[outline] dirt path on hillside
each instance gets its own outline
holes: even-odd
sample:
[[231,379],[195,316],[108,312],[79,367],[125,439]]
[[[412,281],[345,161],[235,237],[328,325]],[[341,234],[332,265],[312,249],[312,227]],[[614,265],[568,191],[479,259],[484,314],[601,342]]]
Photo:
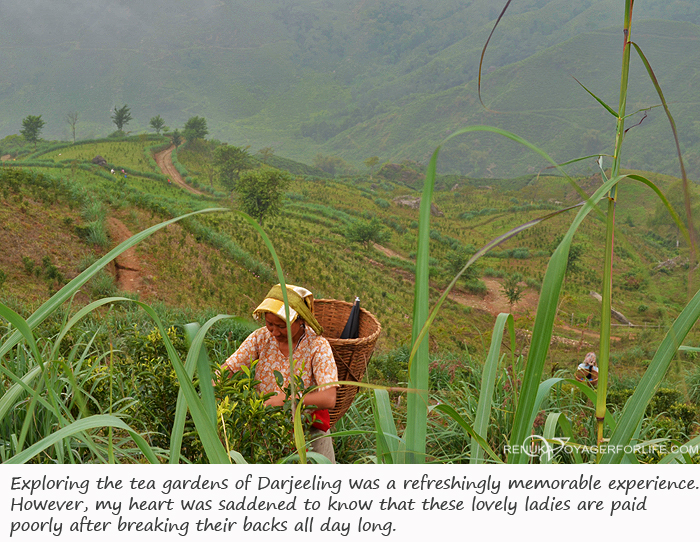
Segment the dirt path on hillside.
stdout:
[[[531,289],[527,289],[519,302],[515,305],[511,307],[506,296],[502,292],[500,282],[492,278],[483,277],[482,280],[487,286],[487,294],[483,296],[472,294],[458,288],[453,289],[448,296],[449,299],[463,305],[481,309],[495,316],[502,312],[508,312],[515,315],[522,314],[535,309],[539,300],[539,294]],[[374,248],[389,257],[394,257],[406,261],[410,260],[388,248],[374,243]],[[411,274],[410,280],[414,280]]]
[[171,145],[170,147],[155,154],[154,159],[164,175],[174,183],[183,189],[197,195],[204,195],[204,192],[197,190],[186,183],[173,164],[171,156],[174,149],[175,149],[175,145]]
[[[118,289],[124,292],[135,293],[140,293],[143,287],[143,283],[141,270],[134,246],[121,254],[113,261],[114,265],[114,274]],[[115,217],[108,217],[107,222],[109,235],[115,247],[132,236],[132,232],[127,228],[125,224]]]
[[[448,295],[448,299],[465,306],[476,308],[489,313],[495,317],[501,312],[509,313],[516,317],[529,314],[534,315],[539,301],[539,293],[531,288],[525,288],[523,298],[516,304],[511,306],[507,298],[503,293],[501,283],[493,278],[481,277],[487,288],[487,293],[483,295],[472,294],[456,287]],[[567,346],[590,347],[590,340],[594,343],[599,340],[599,333],[592,330],[578,328],[563,323],[555,326],[579,336],[576,340],[554,335],[552,339],[552,344],[559,343]],[[407,261],[411,260],[390,249],[374,243],[374,248],[385,255]],[[415,277],[411,273],[398,269],[393,270],[411,282],[415,282]],[[611,341],[615,342],[619,341],[620,337],[612,336]],[[375,265],[383,266],[380,262],[369,261]],[[524,283],[520,285],[525,287]]]

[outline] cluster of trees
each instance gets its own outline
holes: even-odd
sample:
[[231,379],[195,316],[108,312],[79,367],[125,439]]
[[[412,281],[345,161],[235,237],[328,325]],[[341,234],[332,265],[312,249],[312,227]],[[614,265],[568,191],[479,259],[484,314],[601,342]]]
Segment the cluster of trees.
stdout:
[[[278,213],[281,207],[284,190],[291,184],[291,178],[287,172],[270,168],[256,168],[256,164],[249,152],[249,147],[240,147],[224,144],[215,149],[213,161],[215,172],[220,182],[229,190],[237,193],[239,204],[242,210],[262,224],[264,219],[273,216]],[[272,149],[266,148],[260,153],[267,159],[272,153]]]
[[[206,118],[196,116],[190,118],[186,123],[182,132],[176,129],[172,135],[173,143],[178,147],[184,140],[191,141],[205,138],[208,133]],[[22,122],[21,134],[25,140],[36,145],[40,139],[45,122],[40,115],[28,115]],[[116,127],[118,132],[123,132],[128,123],[133,119],[129,106],[125,104],[120,107],[115,106],[111,113],[111,118]],[[150,119],[149,126],[158,134],[169,132],[170,128],[166,125],[164,120],[159,114]],[[72,111],[66,114],[65,119],[71,130],[74,144],[76,140],[76,131],[79,118],[78,112]]]
[[[241,209],[262,224],[263,220],[278,213],[281,207],[283,192],[291,182],[291,176],[286,172],[271,168],[258,168],[247,147],[240,147],[224,144],[217,147],[211,152],[214,145],[205,145],[205,139],[209,132],[205,117],[193,116],[186,122],[181,132],[177,129],[172,132],[171,140],[176,147],[187,141],[189,146],[205,148],[212,163],[210,174],[210,181],[215,174],[222,184],[231,192],[236,192]],[[20,131],[25,140],[36,146],[45,123],[40,116],[30,115],[23,120],[23,127]],[[113,108],[111,118],[120,133],[133,118],[127,104]],[[150,127],[158,134],[170,131],[160,114],[150,119]],[[65,118],[72,130],[73,140],[75,142],[76,128],[79,116],[77,112],[69,112]],[[268,147],[259,151],[265,163],[274,152]]]

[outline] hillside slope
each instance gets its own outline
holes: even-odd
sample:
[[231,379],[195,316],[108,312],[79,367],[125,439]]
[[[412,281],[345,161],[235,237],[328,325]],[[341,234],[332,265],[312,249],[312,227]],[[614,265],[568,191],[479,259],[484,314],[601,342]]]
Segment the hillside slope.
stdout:
[[[228,198],[196,196],[167,183],[166,178],[146,169],[142,153],[154,143],[135,136],[119,142],[99,141],[44,152],[42,159],[0,167],[2,243],[10,249],[0,253],[0,268],[3,272],[2,298],[24,314],[122,239],[117,236],[100,241],[100,229],[116,219],[133,234],[173,216],[203,208],[237,206]],[[379,349],[395,348],[409,342],[413,296],[413,268],[418,210],[401,202],[416,198],[414,189],[379,176],[338,179],[298,175],[286,195],[282,214],[264,223],[290,283],[307,285],[317,296],[348,300],[360,295],[363,306],[378,316],[384,329]],[[271,257],[258,236],[237,214],[223,212],[205,215],[173,225],[137,245],[135,253],[141,284],[134,294],[144,301],[194,311],[211,311],[247,317],[270,286],[276,282]],[[514,312],[518,328],[528,329],[532,324],[539,286],[548,258],[573,215],[565,214],[529,230],[491,251],[478,262],[476,275],[483,281],[461,282],[437,318],[431,336],[432,348],[481,350],[490,332],[496,311]],[[578,201],[579,197],[566,181],[551,176],[506,180],[478,180],[454,177],[442,180],[434,201],[442,214],[431,219],[431,293],[435,301],[451,278],[452,262],[519,224]],[[617,213],[614,307],[638,325],[662,325],[679,312],[688,294],[684,247],[676,248],[677,231],[664,223],[652,193],[639,184],[627,183],[621,185]],[[599,317],[599,303],[588,294],[600,287],[599,262],[602,256],[603,224],[594,214],[575,237],[576,267],[567,277],[561,303],[557,334],[575,339]],[[350,231],[355,225],[371,223],[382,234],[380,243],[366,246],[350,241]],[[510,308],[499,291],[505,279],[518,272],[525,297]],[[105,277],[85,287],[79,301],[116,293],[115,283]],[[106,168],[64,156],[94,156],[97,150],[110,162]],[[655,181],[667,193],[674,194],[674,179],[654,176]],[[590,193],[600,182],[600,177],[582,178],[582,186]],[[127,177],[108,173],[111,166],[128,169]],[[659,269],[658,263],[674,260],[677,264]]]
[[[211,137],[254,148],[273,147],[278,154],[310,163],[318,153],[338,155],[360,168],[368,157],[379,154],[381,160],[424,159],[445,135],[468,123],[487,123],[505,127],[539,144],[559,161],[581,154],[580,149],[606,151],[606,120],[593,100],[568,77],[573,74],[612,104],[616,103],[615,77],[619,74],[619,30],[604,30],[622,19],[619,2],[613,0],[513,2],[485,57],[484,97],[488,106],[512,113],[493,117],[476,102],[475,83],[480,52],[501,6],[489,0],[456,3],[450,0],[395,2],[388,0],[266,2],[158,0],[144,4],[76,3],[66,6],[42,0],[29,4],[3,5],[0,20],[0,65],[13,76],[0,80],[0,136],[18,133],[24,116],[40,114],[47,123],[43,134],[50,139],[71,137],[65,114],[78,111],[77,139],[107,136],[113,129],[109,114],[115,106],[130,105],[133,119],[126,129],[134,133],[148,130],[149,118],[160,114],[172,129],[196,114],[207,118]],[[700,6],[652,0],[635,6],[635,37],[652,60],[675,111],[688,152],[697,156],[698,128],[688,120],[697,117],[697,100],[689,94],[688,75],[697,74],[698,52],[697,26]],[[481,177],[519,175],[538,165],[516,149],[478,139],[443,154],[443,169]],[[667,150],[667,132],[658,109],[641,125],[642,141],[654,140],[652,155],[644,144],[628,147],[629,165],[675,174],[676,168]],[[634,107],[647,107],[657,102],[644,85]],[[691,159],[690,171],[696,175],[698,165]]]
[[[481,93],[488,111],[480,105],[474,84],[400,102],[401,107],[338,135],[323,146],[324,152],[356,160],[376,153],[395,161],[411,158],[425,161],[444,137],[462,128],[475,125],[494,126],[514,133],[537,145],[559,163],[583,156],[610,153],[613,145],[615,119],[578,84],[574,77],[612,107],[616,107],[619,90],[619,33],[616,28],[578,36],[523,61],[495,71],[484,79]],[[700,26],[646,20],[636,26],[635,37],[653,65],[676,122],[691,176],[700,180],[700,139],[696,122],[700,103],[691,83],[700,73]],[[447,172],[461,172],[470,176],[510,177],[539,171],[551,164],[528,149],[502,137],[481,132],[460,137],[446,145],[440,157],[440,170]],[[658,107],[631,116],[626,126],[642,123],[628,132],[623,163],[629,168],[659,171],[680,175],[671,129],[663,109]],[[641,63],[635,58],[630,80],[629,113],[658,105],[659,99]],[[578,172],[595,171],[593,159],[578,168]]]

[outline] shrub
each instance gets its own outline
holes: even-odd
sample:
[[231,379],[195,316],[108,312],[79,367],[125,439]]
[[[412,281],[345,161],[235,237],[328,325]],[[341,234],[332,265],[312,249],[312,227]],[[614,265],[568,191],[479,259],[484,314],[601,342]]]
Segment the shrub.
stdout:
[[82,238],[88,243],[105,249],[109,244],[109,239],[105,227],[104,222],[99,220],[88,222],[88,223],[82,226],[76,226],[75,228],[76,234]]
[[686,403],[674,403],[669,409],[669,414],[672,418],[681,422],[684,428],[685,435],[691,435],[691,425],[695,422],[697,411],[693,405]]
[[[459,249],[448,252],[446,256],[445,269],[454,277],[459,273],[470,259],[472,253],[467,248],[461,247]],[[465,270],[462,277],[466,282],[474,282],[478,277],[480,272],[479,265],[473,264]]]
[[685,384],[686,382],[688,396],[691,401],[697,405],[700,401],[700,366],[695,366],[692,371],[687,372],[685,375]]
[[100,271],[89,281],[88,286],[90,290],[90,296],[94,299],[113,296],[117,293],[117,287],[113,276],[104,269]]
[[647,415],[653,416],[670,413],[672,405],[680,400],[681,396],[681,391],[671,388],[659,388],[652,398],[647,409]]
[[608,393],[607,400],[608,406],[616,409],[617,410],[621,410],[626,402],[635,390],[631,388],[623,388],[621,389],[613,389]]
[[[250,368],[244,366],[229,378],[228,374],[221,375],[216,381],[216,392],[219,403],[217,410],[217,418],[221,437],[227,444],[228,449],[238,451],[249,463],[275,463],[294,452],[293,426],[291,408],[291,401],[287,401],[283,407],[267,407],[263,404],[272,394],[260,396],[254,387],[259,383],[255,378],[255,368],[257,361],[253,361]],[[303,390],[303,382],[297,378],[297,390]],[[288,396],[291,391],[284,389]]]
[[486,295],[488,292],[488,288],[484,282],[477,278],[476,278],[466,281],[465,285],[464,285],[467,290],[471,293],[477,295]]
[[406,382],[407,378],[407,369],[410,352],[409,347],[403,346],[384,354],[372,357],[368,369],[368,377],[371,382],[383,382],[389,384],[397,384]]
[[388,240],[389,234],[385,229],[381,222],[378,218],[374,217],[369,221],[363,220],[357,220],[349,225],[345,231],[345,236],[349,241],[363,244],[367,249],[373,243],[380,244]]
[[505,280],[501,288],[503,293],[507,298],[511,306],[517,303],[522,298],[523,292],[519,284],[523,277],[520,273],[514,273]]
[[35,263],[32,259],[27,256],[23,256],[22,259],[23,264],[25,272],[29,275],[31,276],[32,275],[34,271]]

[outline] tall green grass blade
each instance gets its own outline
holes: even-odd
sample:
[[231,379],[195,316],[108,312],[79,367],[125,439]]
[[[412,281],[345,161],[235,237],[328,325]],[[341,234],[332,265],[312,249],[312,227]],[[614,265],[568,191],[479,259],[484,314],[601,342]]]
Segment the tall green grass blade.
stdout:
[[[569,439],[567,442],[573,442],[574,438],[573,429],[569,420],[565,415],[558,418],[558,424],[561,429],[564,436]],[[575,465],[576,464],[583,464],[583,459],[577,447],[573,447],[572,455],[573,455]]]
[[597,444],[601,446],[604,436],[604,413],[606,408],[607,390],[610,350],[611,328],[612,288],[614,241],[615,209],[616,203],[612,189],[608,199],[608,208],[606,220],[606,241],[604,255],[601,314],[600,337],[600,350],[598,358],[598,368],[599,366],[595,417],[597,421]]
[[[430,294],[429,289],[429,239],[431,205],[436,175],[437,159],[440,146],[434,152],[428,167],[419,212],[419,224],[415,276],[415,291],[412,328],[412,355],[409,360],[408,375],[409,387],[417,391],[407,396],[407,417],[405,434],[406,456],[398,458],[403,463],[421,463],[425,461],[427,424],[429,377],[429,347],[427,339],[427,323],[429,315]],[[423,329],[426,340],[419,340]]]
[[540,464],[552,464],[554,456],[554,450],[550,443],[558,441],[555,440],[556,434],[556,429],[560,422],[560,419],[566,419],[565,415],[560,412],[553,412],[548,414],[544,425],[542,437],[545,449],[540,456]]
[[529,427],[533,425],[538,413],[542,408],[543,403],[549,394],[553,386],[563,381],[565,379],[557,378],[551,378],[540,383],[532,410],[530,416]]
[[678,134],[675,122],[654,72],[648,60],[638,45],[634,42],[630,42],[637,52],[643,63],[660,99],[672,130],[680,167],[683,184],[685,209],[690,231],[691,240],[690,244],[691,248],[691,254],[694,255],[697,249],[697,241],[695,231],[693,224],[690,200],[690,191],[689,184],[680,146]]
[[474,430],[454,408],[445,404],[439,404],[431,408],[447,415],[460,425],[465,432],[474,440],[475,440],[482,449],[497,463],[504,463],[501,459],[493,450],[485,439],[481,435],[477,434]]
[[238,452],[234,450],[233,450],[229,452],[229,456],[231,460],[232,463],[237,464],[247,464],[247,462],[243,456]]
[[[596,392],[586,383],[581,382],[571,379],[563,379],[563,381],[576,387],[590,400],[592,404],[595,404]],[[610,431],[614,431],[616,424],[615,420],[609,410],[606,410],[605,415],[605,422],[608,427]]]
[[105,415],[97,415],[86,418],[80,419],[61,429],[49,435],[40,441],[21,452],[8,459],[5,464],[23,464],[29,461],[41,452],[51,446],[61,442],[62,440],[89,430],[102,427],[115,427],[127,431],[147,459],[151,463],[159,463],[159,460],[149,445],[141,436],[120,419],[113,416]]
[[[497,317],[492,336],[491,343],[482,374],[480,393],[475,416],[473,429],[479,435],[487,435],[489,422],[491,414],[493,392],[499,365],[501,344],[505,327],[508,326],[511,342],[511,356],[515,349],[515,335],[514,320],[511,314],[501,313]],[[478,443],[476,439],[472,438],[470,450],[470,464],[477,464],[483,462],[483,449]]]
[[[34,412],[43,387],[44,382],[40,381],[36,390],[32,390],[31,398],[27,408],[25,418],[18,438],[15,444],[15,453],[20,452],[23,448],[30,428],[34,422]],[[41,365],[36,367],[41,369]]]
[[[632,16],[632,0],[625,1],[625,11],[623,27],[624,41],[623,48],[619,99],[616,128],[616,133],[614,146],[613,161],[611,171],[611,178],[619,177],[620,173],[621,155],[623,141],[625,133],[624,127],[627,99],[629,79],[630,54],[631,50],[630,45],[630,39]],[[612,187],[610,195],[611,199],[616,199],[616,187]]]
[[576,77],[572,78],[601,105],[614,117],[617,118],[618,114],[616,111],[609,106],[601,99],[580,82]]
[[[40,373],[43,378],[43,384],[46,389],[51,405],[50,411],[55,415],[59,428],[64,426],[67,422],[61,412],[59,405],[60,401],[56,396],[54,391],[48,379],[48,374],[41,353],[38,348],[29,324],[18,314],[5,305],[0,304],[0,316],[6,319],[16,330],[10,337],[20,334],[26,342],[36,362],[43,369]],[[18,446],[23,446],[29,427],[32,416],[25,417],[25,420],[20,435]],[[30,405],[30,412],[33,412],[39,391],[35,391]],[[59,441],[55,443],[58,457],[63,457],[62,443]],[[4,357],[0,354],[0,358]],[[19,336],[17,340],[19,342]]]
[[294,431],[294,440],[298,453],[300,462],[303,464],[307,463],[307,457],[306,444],[303,426],[302,423],[302,417],[303,401],[299,400],[296,408],[293,421]]
[[668,211],[680,232],[689,244],[692,243],[688,229],[680,218],[678,214],[672,206],[666,197],[654,183],[645,177],[637,174],[628,174],[627,177],[642,183],[654,191],[654,192],[661,201]]
[[[610,157],[612,156],[604,153],[589,155],[576,158],[557,164],[561,167],[569,165],[575,163],[587,160],[593,159],[597,159],[602,156]],[[549,166],[545,169],[551,169],[553,166]]]
[[14,384],[7,389],[0,399],[0,420],[5,418],[8,412],[16,403],[23,392],[28,393],[31,395],[33,391],[30,385],[42,373],[42,367],[38,365],[27,372],[21,379],[9,371],[5,371],[6,376],[9,372],[16,381]]
[[[558,306],[558,301],[567,265],[569,252],[573,236],[585,218],[593,209],[596,204],[621,178],[614,178],[605,183],[585,202],[550,259],[542,285],[528,358],[510,440],[511,445],[522,446],[526,438],[530,435],[532,416],[539,385],[551,339],[554,321]],[[528,459],[521,454],[508,456],[509,462],[524,462]]]
[[315,463],[320,464],[331,464],[331,461],[326,457],[319,453],[309,451],[304,454],[304,462],[299,454],[293,454],[283,459],[280,463],[288,463],[292,462],[297,461],[305,463],[307,459],[313,459]]
[[505,14],[506,11],[512,0],[508,0],[506,4],[499,15],[489,35],[483,48],[481,53],[478,72],[478,76],[477,87],[479,100],[482,106],[486,109],[490,111],[485,105],[482,99],[481,94],[481,77],[484,57],[490,40],[494,33],[500,21]]
[[694,448],[700,445],[700,436],[696,436],[681,446],[674,452],[669,453],[660,460],[658,464],[665,464],[682,463],[691,464],[693,463],[692,458],[687,456],[689,455],[684,449]]
[[[195,389],[191,379],[196,361],[194,355],[190,361],[192,366],[191,374],[181,361],[177,352],[174,348],[158,315],[150,306],[138,301],[132,301],[145,311],[155,323],[159,330],[169,357],[177,376],[181,391],[184,396],[187,406],[191,414],[209,462],[223,464],[229,463],[229,456],[219,438],[216,426],[212,421]],[[178,452],[172,450],[171,455]]]
[[[197,323],[186,324],[185,329],[186,340],[190,343],[184,367],[188,377],[191,381],[197,366],[199,372],[201,399],[204,411],[213,426],[217,427],[216,412],[216,404],[213,389],[211,383],[212,377],[206,352],[202,348],[204,338],[206,333],[215,322],[228,316],[220,315],[209,320],[201,329]],[[169,464],[175,464],[179,462],[187,411],[187,401],[182,387],[178,393],[172,431],[171,429]],[[204,358],[205,368],[201,368],[202,357]]]
[[[0,304],[0,316],[9,322],[16,330],[4,344],[0,348],[0,359],[23,337],[26,342],[29,349],[37,363],[42,363],[42,356],[38,348],[30,326],[27,321],[14,311],[3,304]],[[17,339],[12,346],[6,347],[10,340],[17,335]]]
[[392,413],[390,401],[388,393],[385,389],[375,389],[374,394],[374,415],[376,434],[377,460],[381,463],[389,463],[394,464],[399,463],[399,446],[398,435]]
[[62,341],[71,329],[83,318],[96,309],[102,306],[125,301],[131,301],[131,299],[123,297],[106,297],[92,302],[78,310],[73,316],[64,323],[53,345],[51,352],[51,359],[55,359],[58,355]]
[[216,401],[213,387],[211,384],[212,379],[211,366],[208,354],[204,345],[204,340],[209,329],[216,323],[220,321],[231,317],[227,315],[217,315],[209,320],[201,327],[196,323],[190,323],[184,326],[186,339],[189,344],[188,359],[191,355],[197,360],[196,364],[199,381],[200,392],[203,404],[208,413],[213,424],[216,425]]
[[602,456],[601,463],[612,463],[619,462],[622,452],[616,450],[615,446],[627,444],[630,440],[643,417],[648,404],[665,375],[673,358],[687,335],[700,316],[700,292],[699,290],[674,322],[661,343],[647,369],[640,380],[633,394],[625,405],[616,427],[611,436],[609,441],[611,451]]

